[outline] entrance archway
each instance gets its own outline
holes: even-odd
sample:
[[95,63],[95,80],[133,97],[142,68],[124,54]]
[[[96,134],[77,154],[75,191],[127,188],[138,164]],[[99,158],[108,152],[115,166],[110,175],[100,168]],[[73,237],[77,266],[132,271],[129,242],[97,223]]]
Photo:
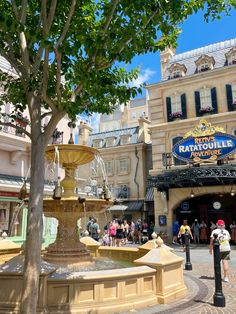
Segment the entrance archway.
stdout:
[[199,224],[203,219],[209,228],[211,222],[212,220],[215,224],[218,219],[223,219],[226,225],[226,229],[230,230],[229,226],[232,222],[236,220],[236,196],[231,196],[228,192],[227,194],[215,193],[210,194],[206,194],[186,199],[180,202],[174,211],[175,215],[181,224],[184,219],[187,219],[190,226],[191,226],[195,219],[198,219]]

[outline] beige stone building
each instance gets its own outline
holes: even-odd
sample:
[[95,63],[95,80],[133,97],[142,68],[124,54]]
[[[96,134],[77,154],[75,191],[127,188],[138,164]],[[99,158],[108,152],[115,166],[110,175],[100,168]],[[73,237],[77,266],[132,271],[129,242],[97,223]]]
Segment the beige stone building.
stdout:
[[215,222],[220,218],[225,220],[227,228],[236,218],[235,192],[236,184],[236,161],[232,155],[220,161],[189,163],[175,158],[172,153],[173,146],[183,138],[186,133],[194,129],[203,117],[209,123],[216,127],[222,127],[229,134],[236,134],[236,38],[235,38],[178,54],[173,49],[166,49],[161,55],[162,78],[160,82],[147,86],[149,97],[148,101],[151,121],[150,130],[151,134],[153,157],[153,168],[150,172],[149,182],[151,186],[155,186],[155,224],[161,231],[167,232],[170,239],[172,235],[172,223],[177,217],[181,223],[183,219],[188,219],[188,223],[192,224],[194,219],[203,220],[209,225],[211,220]]
[[[148,167],[150,168],[151,161],[150,137],[148,130],[150,123],[148,119],[142,117],[138,119],[138,125],[131,127],[96,133],[91,133],[92,129],[86,124],[79,125],[79,144],[87,144],[98,149],[103,160],[107,178],[106,179],[113,198],[116,199],[116,203],[103,214],[98,217],[101,227],[106,222],[114,218],[125,218],[129,221],[133,220],[142,219],[153,220],[153,211],[149,208],[149,204],[145,203],[145,197],[147,182]],[[91,182],[91,189],[94,190],[93,182],[96,182],[97,187],[101,188],[104,177],[100,170],[94,163],[85,167],[81,167],[78,172],[79,181],[88,184]],[[81,186],[84,191],[83,183]]]

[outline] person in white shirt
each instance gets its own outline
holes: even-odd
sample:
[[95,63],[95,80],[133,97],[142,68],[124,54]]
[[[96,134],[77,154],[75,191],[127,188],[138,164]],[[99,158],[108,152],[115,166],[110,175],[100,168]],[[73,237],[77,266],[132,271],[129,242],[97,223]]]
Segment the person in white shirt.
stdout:
[[211,234],[210,239],[210,254],[212,254],[213,246],[214,234],[216,234],[220,245],[220,258],[222,262],[223,266],[224,278],[224,282],[228,282],[229,281],[228,276],[228,268],[229,270],[228,260],[230,260],[230,250],[231,252],[230,243],[230,236],[229,232],[225,229],[225,224],[224,220],[218,220],[216,224],[218,229],[214,229]]

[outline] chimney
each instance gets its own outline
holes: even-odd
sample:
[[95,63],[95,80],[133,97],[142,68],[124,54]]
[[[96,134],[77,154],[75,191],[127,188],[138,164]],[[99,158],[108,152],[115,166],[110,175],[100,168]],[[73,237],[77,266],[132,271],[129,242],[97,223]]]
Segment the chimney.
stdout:
[[161,73],[162,79],[166,73],[167,69],[169,65],[170,60],[175,54],[175,49],[173,48],[167,47],[165,50],[160,53],[161,63]]
[[93,129],[88,125],[85,122],[84,124],[81,120],[79,127],[78,125],[79,134],[78,139],[78,144],[81,145],[88,145],[88,142],[89,136]]
[[150,142],[150,137],[149,126],[151,123],[149,119],[145,117],[141,117],[138,119],[139,127],[139,131],[138,142],[143,142],[147,143]]

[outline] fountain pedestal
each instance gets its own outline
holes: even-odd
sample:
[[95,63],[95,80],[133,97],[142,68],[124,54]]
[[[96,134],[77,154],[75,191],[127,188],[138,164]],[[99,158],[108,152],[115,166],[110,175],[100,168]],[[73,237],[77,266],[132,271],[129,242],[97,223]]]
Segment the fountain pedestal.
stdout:
[[[59,154],[59,161],[65,169],[65,177],[61,182],[64,192],[61,199],[44,199],[43,205],[44,215],[47,217],[52,217],[58,220],[57,236],[55,242],[49,245],[43,257],[46,261],[57,264],[62,264],[66,265],[70,264],[74,264],[92,261],[92,257],[85,244],[80,242],[78,232],[77,222],[86,212],[86,215],[92,215],[95,213],[104,212],[106,208],[110,206],[113,202],[103,199],[84,199],[82,203],[81,201],[75,193],[75,188],[77,184],[75,178],[75,171],[78,166],[89,162],[93,160],[97,151],[96,149],[80,145],[57,145],[56,148]],[[55,159],[55,145],[49,145],[46,151],[46,156],[50,161]]]

